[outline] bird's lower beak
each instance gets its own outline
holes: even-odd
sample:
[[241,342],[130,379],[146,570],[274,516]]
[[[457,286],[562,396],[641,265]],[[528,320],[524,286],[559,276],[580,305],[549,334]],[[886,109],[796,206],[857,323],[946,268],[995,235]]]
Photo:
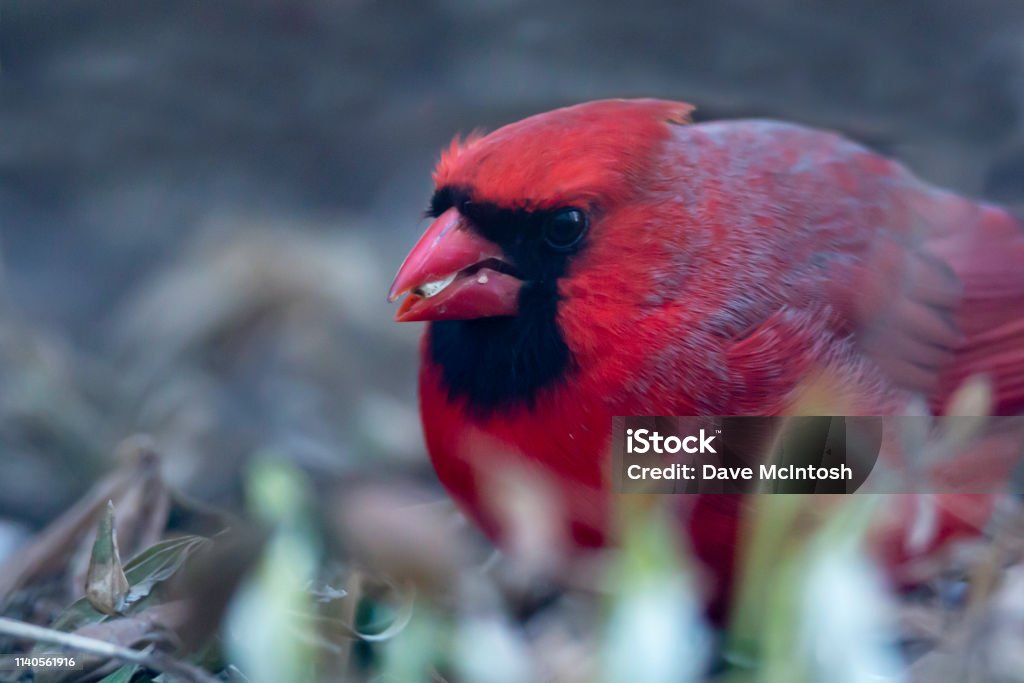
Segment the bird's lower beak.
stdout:
[[451,208],[434,221],[408,255],[399,270],[392,285],[388,299],[394,301],[408,292],[396,315],[396,320],[401,322],[481,318],[517,315],[518,295],[523,282],[512,274],[513,269],[498,246],[478,235],[470,229],[457,209]]

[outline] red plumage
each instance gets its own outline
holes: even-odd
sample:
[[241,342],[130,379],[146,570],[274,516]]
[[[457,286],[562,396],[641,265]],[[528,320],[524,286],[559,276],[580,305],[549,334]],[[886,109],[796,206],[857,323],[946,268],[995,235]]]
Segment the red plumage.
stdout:
[[[688,124],[689,105],[654,100],[595,102],[541,114],[451,146],[435,171],[437,228],[417,246],[396,279],[393,296],[413,289],[398,318],[434,321],[424,336],[419,399],[427,447],[440,479],[463,508],[494,538],[502,539],[498,485],[488,480],[508,462],[529,466],[554,481],[572,547],[601,545],[608,535],[611,418],[616,415],[778,415],[794,410],[807,379],[824,376],[837,404],[856,414],[903,414],[914,395],[925,395],[934,410],[941,412],[953,390],[968,376],[985,372],[994,379],[996,411],[1006,414],[1024,409],[1024,224],[998,207],[967,200],[918,180],[899,165],[837,135],[781,123],[753,120]],[[688,536],[696,552],[722,578],[730,576],[740,502],[732,496],[702,497],[689,515]],[[586,215],[586,233],[565,257],[543,251],[550,218],[570,206]],[[939,541],[976,528],[992,499],[952,497],[947,502],[971,512],[941,517]],[[895,537],[883,543],[893,561],[905,555]],[[428,296],[427,281],[440,281],[441,294]],[[444,244],[462,240],[454,262]],[[445,286],[445,268],[461,273]],[[473,348],[474,341],[486,340],[494,349]]]

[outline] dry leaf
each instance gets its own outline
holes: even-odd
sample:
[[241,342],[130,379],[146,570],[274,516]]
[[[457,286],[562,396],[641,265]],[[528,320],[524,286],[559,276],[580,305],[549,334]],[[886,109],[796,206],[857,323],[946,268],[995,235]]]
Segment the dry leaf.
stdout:
[[[160,541],[166,526],[170,509],[170,496],[160,472],[160,459],[148,436],[138,435],[123,441],[118,448],[118,459],[132,467],[135,474],[130,483],[119,497],[115,499],[116,513],[114,520],[120,550],[124,558],[129,558]],[[69,577],[72,595],[78,597],[86,579],[86,573],[90,565],[94,540],[91,534],[85,534],[72,561]]]
[[101,613],[111,616],[119,615],[124,608],[129,589],[129,584],[124,572],[118,548],[116,531],[114,523],[115,513],[113,502],[108,502],[107,510],[101,521],[93,547],[85,585],[86,596],[90,604]]
[[94,486],[89,493],[41,532],[38,536],[0,568],[0,600],[32,583],[36,583],[52,577],[66,569],[69,561],[69,548],[74,548],[78,540],[95,527],[98,518],[109,500],[118,501],[141,480],[146,478],[154,466],[149,458],[143,458],[125,467],[117,470]]
[[[134,648],[154,644],[176,644],[176,635],[185,621],[188,607],[178,601],[151,607],[131,617],[109,619],[100,623],[90,624],[76,630],[75,634],[128,648]],[[77,654],[80,666],[79,670],[43,669],[36,671],[35,683],[68,683],[81,680],[93,680],[92,673],[108,662],[108,658],[85,654]]]

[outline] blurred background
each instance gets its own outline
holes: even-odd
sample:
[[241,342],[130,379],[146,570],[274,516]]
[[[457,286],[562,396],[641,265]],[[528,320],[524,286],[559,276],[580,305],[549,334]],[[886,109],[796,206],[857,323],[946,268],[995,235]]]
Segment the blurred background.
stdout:
[[837,0],[722,0],[707,2],[301,0],[121,1],[2,0],[0,12],[0,558],[61,512],[118,462],[118,443],[136,433],[151,435],[169,485],[199,500],[231,508],[241,503],[245,462],[255,454],[274,453],[315,474],[408,478],[431,486],[415,408],[416,325],[397,326],[384,296],[392,275],[421,230],[436,155],[455,133],[497,126],[540,111],[595,98],[645,96],[684,100],[697,105],[697,118],[772,117],[835,129],[902,160],[921,177],[969,194],[1024,207],[1024,3],[1014,0],[841,1]]
[[496,127],[529,114],[597,97],[653,96],[694,102],[699,118],[774,117],[840,130],[903,160],[920,176],[963,192],[1006,202],[1024,202],[1024,5],[1014,0],[863,2],[791,0],[645,3],[494,1],[256,0],[210,3],[6,0],[0,11],[0,213],[5,334],[0,345],[4,483],[0,483],[0,515],[39,525],[82,490],[82,468],[101,467],[118,440],[138,430],[155,435],[167,457],[170,479],[211,500],[233,492],[238,461],[260,448],[280,449],[311,466],[337,470],[423,463],[414,403],[416,326],[395,326],[383,292],[420,230],[436,155],[455,133]]

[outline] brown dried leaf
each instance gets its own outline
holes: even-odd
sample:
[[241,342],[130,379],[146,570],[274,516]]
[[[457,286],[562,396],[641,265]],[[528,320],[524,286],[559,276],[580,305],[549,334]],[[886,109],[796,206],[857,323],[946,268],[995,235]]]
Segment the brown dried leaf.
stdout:
[[114,524],[115,512],[113,502],[108,502],[107,510],[101,521],[93,547],[85,584],[86,597],[91,605],[100,612],[109,616],[119,615],[124,607],[129,590],[129,584],[124,572],[118,548],[116,529]]
[[108,501],[120,502],[133,488],[151,477],[157,462],[156,454],[148,453],[134,462],[117,470],[99,482],[78,502],[41,532],[37,537],[0,568],[0,600],[30,584],[40,582],[60,574],[67,568],[69,561],[69,548],[74,548],[81,538],[94,528]]
[[266,530],[250,526],[224,533],[195,555],[179,575],[174,578],[167,595],[181,598],[180,602],[187,605],[187,611],[183,616],[183,627],[179,631],[182,649],[187,652],[199,649],[217,632],[232,597],[246,575],[259,559],[267,539]]
[[[133,615],[143,612],[154,602],[154,591],[177,574],[193,555],[208,545],[211,540],[196,536],[185,536],[160,542],[130,560],[123,566],[131,588],[127,598],[126,613]],[[51,628],[62,631],[72,632],[90,624],[103,622],[107,617],[93,608],[85,597],[75,602],[53,621]]]
[[444,590],[467,564],[468,548],[453,528],[450,508],[444,503],[427,502],[423,492],[411,487],[367,485],[337,497],[331,520],[338,535],[356,559],[391,578],[407,580],[428,592]]
[[[188,611],[187,606],[180,602],[171,602],[151,607],[131,617],[111,619],[82,627],[73,633],[124,647],[135,648],[155,644],[176,644],[176,634],[185,622]],[[92,680],[92,674],[109,660],[95,655],[81,654],[75,656],[83,667],[75,671],[52,669],[37,670],[35,679],[36,683],[68,683],[81,680]]]
[[[118,448],[118,458],[123,462],[132,464],[136,469],[136,476],[120,497],[115,500],[116,514],[114,521],[119,545],[123,557],[129,558],[160,541],[166,526],[170,508],[170,496],[160,472],[160,461],[149,438],[139,435],[125,440]],[[95,539],[92,533],[86,533],[72,561],[69,577],[72,596],[79,596],[91,563],[92,551]]]

